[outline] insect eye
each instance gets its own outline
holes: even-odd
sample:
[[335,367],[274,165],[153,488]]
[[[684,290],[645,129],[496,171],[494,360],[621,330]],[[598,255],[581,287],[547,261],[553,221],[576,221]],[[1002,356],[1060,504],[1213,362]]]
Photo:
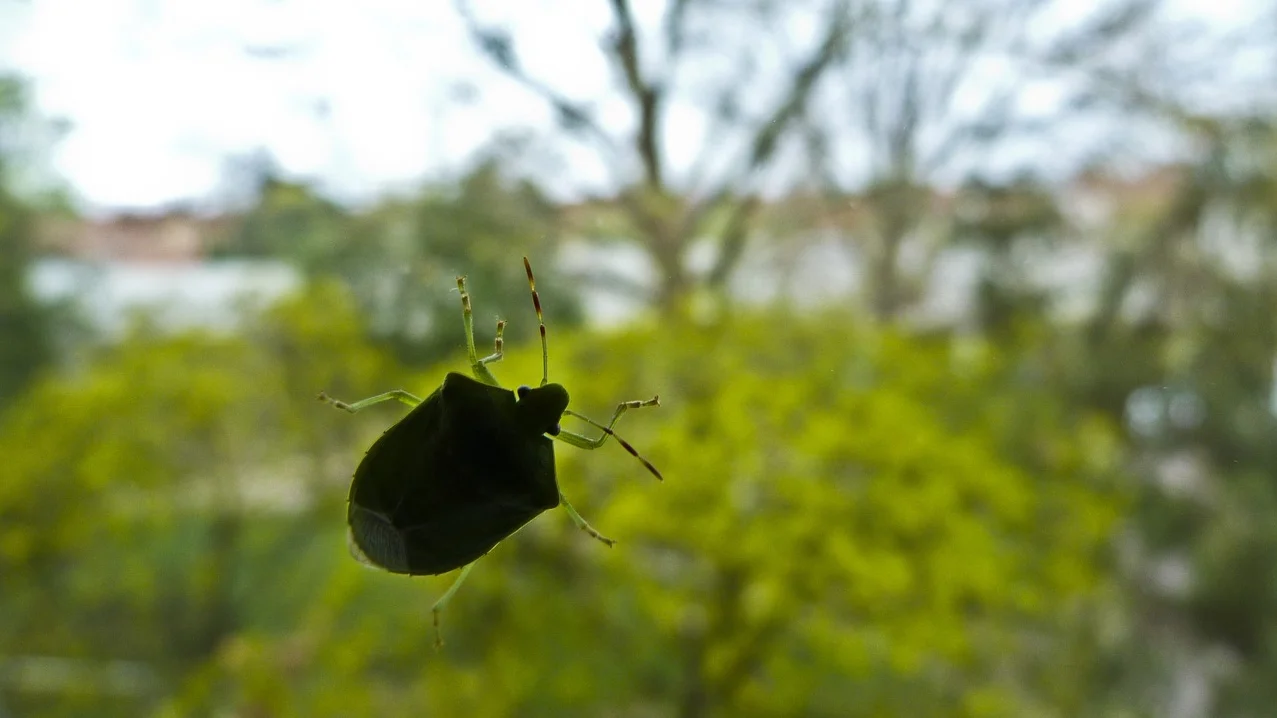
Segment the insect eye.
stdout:
[[547,433],[552,436],[557,436],[561,433],[561,428],[559,424],[554,424]]
[[516,391],[518,398],[521,399],[525,398],[530,390],[529,386],[524,385],[518,387]]

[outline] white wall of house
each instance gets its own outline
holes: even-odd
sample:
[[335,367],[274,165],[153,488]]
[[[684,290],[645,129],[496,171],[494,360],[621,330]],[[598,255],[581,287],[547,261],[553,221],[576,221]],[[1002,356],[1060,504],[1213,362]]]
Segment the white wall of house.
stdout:
[[300,286],[302,278],[296,270],[284,262],[245,260],[230,260],[185,263],[97,262],[45,258],[34,263],[29,280],[37,297],[49,301],[71,300],[77,303],[94,327],[108,334],[123,331],[132,313],[145,312],[168,328],[201,327],[223,329],[233,326],[238,302],[255,298],[267,301],[278,298]]

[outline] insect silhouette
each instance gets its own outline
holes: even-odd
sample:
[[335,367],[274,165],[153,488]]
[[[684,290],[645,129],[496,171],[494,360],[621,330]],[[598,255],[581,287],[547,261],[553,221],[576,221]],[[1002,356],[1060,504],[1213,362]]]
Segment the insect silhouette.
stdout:
[[[353,556],[362,563],[393,573],[408,575],[438,575],[461,569],[455,580],[431,608],[437,646],[441,646],[440,615],[480,558],[543,512],[561,505],[578,528],[611,547],[615,542],[599,533],[577,512],[558,487],[553,439],[586,450],[598,449],[611,437],[660,480],[660,472],[612,429],[627,410],[660,405],[658,398],[620,402],[606,426],[568,409],[570,395],[561,384],[549,382],[546,329],[532,269],[526,256],[524,265],[539,325],[543,371],[539,387],[502,388],[488,367],[503,358],[504,319],[497,322],[493,354],[479,359],[475,347],[472,306],[463,277],[457,277],[470,369],[473,377],[451,371],[425,401],[404,390],[395,390],[348,404],[321,392],[318,398],[351,413],[394,399],[414,408],[372,444],[354,473],[348,500],[348,545]],[[559,423],[568,415],[602,431],[596,439],[563,429]]]

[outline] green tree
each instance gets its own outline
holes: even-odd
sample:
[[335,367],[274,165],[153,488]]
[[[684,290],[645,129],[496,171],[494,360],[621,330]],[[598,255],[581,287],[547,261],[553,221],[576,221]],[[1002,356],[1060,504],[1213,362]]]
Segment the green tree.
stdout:
[[[618,400],[662,394],[663,407],[636,412],[617,429],[664,471],[660,485],[620,448],[559,452],[560,484],[591,522],[620,542],[611,552],[579,533],[560,511],[542,517],[484,558],[445,617],[445,652],[431,652],[430,602],[452,577],[413,580],[367,570],[345,557],[328,565],[290,621],[244,627],[167,707],[173,715],[223,710],[322,716],[385,711],[454,715],[684,715],[1067,716],[1083,701],[1087,665],[1071,641],[1106,583],[1108,544],[1124,506],[1115,429],[1107,422],[1069,409],[1031,376],[1033,356],[855,329],[841,313],[808,318],[769,313],[715,326],[667,325],[605,336],[551,334],[551,378],[569,386],[576,410],[604,418]],[[512,386],[540,376],[536,343],[511,346],[496,372]],[[440,380],[442,368],[424,374],[408,388],[426,391]],[[336,515],[322,544],[333,546],[342,529]],[[389,423],[401,409],[370,411]]]
[[580,323],[582,316],[578,291],[564,283],[554,261],[560,238],[553,231],[557,210],[534,184],[512,177],[500,160],[492,158],[479,162],[454,184],[430,186],[403,202],[390,201],[357,219],[353,236],[363,240],[344,244],[339,253],[327,257],[319,269],[345,278],[355,288],[375,333],[389,342],[399,356],[418,366],[436,362],[464,345],[455,278],[466,274],[474,304],[476,325],[490,333],[498,317],[510,320],[505,336],[514,343],[537,336],[535,317],[531,312],[527,281],[519,257],[528,256],[536,269],[540,292],[547,311],[557,325],[568,328]]
[[[1140,514],[1140,564],[1130,577],[1137,628],[1132,639],[1165,657],[1164,669],[1150,681],[1174,687],[1183,671],[1196,672],[1210,689],[1201,710],[1213,716],[1245,716],[1272,706],[1271,671],[1277,660],[1272,614],[1277,607],[1277,565],[1270,558],[1277,545],[1272,529],[1277,470],[1273,393],[1277,335],[1271,316],[1277,283],[1277,218],[1271,199],[1277,196],[1277,135],[1270,120],[1197,117],[1183,125],[1199,142],[1200,154],[1183,171],[1166,202],[1119,225],[1109,256],[1101,305],[1087,329],[1094,359],[1076,373],[1095,399],[1115,416],[1127,410],[1147,481]],[[1157,566],[1177,562],[1187,568],[1187,585],[1169,585],[1148,578]]]
[[35,249],[35,215],[29,206],[10,190],[10,155],[13,129],[27,114],[25,87],[17,78],[0,75],[0,413],[53,358],[53,337],[50,314],[33,295],[27,278]]
[[260,179],[254,189],[255,201],[224,239],[213,248],[213,257],[285,258],[293,259],[306,266],[313,255],[325,253],[329,247],[341,241],[349,223],[347,212],[334,202],[320,196],[306,183],[285,179],[269,173]]
[[[179,684],[230,638],[256,621],[288,622],[278,611],[305,605],[309,554],[341,553],[341,541],[322,546],[313,525],[316,511],[337,520],[348,469],[327,460],[336,445],[352,447],[376,434],[331,412],[318,411],[317,391],[370,392],[394,376],[393,364],[367,343],[348,293],[329,282],[249,317],[245,332],[231,336],[197,332],[165,337],[140,326],[117,346],[102,349],[80,373],[38,381],[0,424],[0,518],[0,655],[8,676],[26,677],[0,684],[5,705],[23,715],[134,715]],[[48,672],[49,660],[82,667],[77,673]]]
[[[577,292],[554,280],[558,274],[553,261],[558,239],[551,230],[557,211],[532,183],[510,178],[500,162],[491,158],[480,162],[457,182],[427,186],[404,198],[388,198],[365,210],[353,211],[325,198],[307,183],[281,179],[266,168],[254,201],[218,252],[220,256],[276,257],[292,262],[311,278],[339,277],[353,289],[372,336],[392,348],[400,360],[419,365],[435,362],[464,342],[456,309],[455,276],[466,273],[472,286],[478,321],[485,326],[494,326],[496,315],[509,318],[524,310],[528,302],[527,285],[518,256],[530,255],[544,284],[542,295],[557,324],[570,328],[582,319]],[[506,335],[515,342],[536,335],[535,320],[511,321]]]

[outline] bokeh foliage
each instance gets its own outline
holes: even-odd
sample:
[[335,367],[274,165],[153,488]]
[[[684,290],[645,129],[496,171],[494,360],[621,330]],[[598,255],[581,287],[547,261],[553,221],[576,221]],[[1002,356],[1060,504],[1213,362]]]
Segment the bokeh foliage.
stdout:
[[26,103],[26,86],[16,78],[0,73],[0,412],[54,357],[51,309],[39,304],[32,294],[27,275],[27,269],[36,250],[33,234],[36,211],[12,191],[8,179],[14,162],[7,151],[14,139],[10,136],[20,118]]
[[[527,300],[517,253],[543,257],[551,253],[555,243],[553,232],[557,210],[534,183],[511,176],[496,159],[479,163],[458,180],[427,185],[406,196],[387,199],[366,212],[352,213],[322,195],[308,184],[278,176],[269,168],[263,170],[252,206],[231,227],[215,250],[218,257],[285,259],[309,278],[341,278],[352,290],[371,336],[388,347],[405,363],[420,365],[436,362],[464,340],[459,323],[455,321],[455,275],[466,274],[478,291],[474,297],[477,322],[488,327],[488,318],[522,309]],[[574,326],[581,318],[577,295],[558,282],[556,268],[548,263],[540,269],[546,300],[562,308],[562,324]],[[509,330],[512,342],[534,336],[536,326],[514,325]]]
[[[97,714],[341,715],[408,712],[429,715],[1024,715],[1045,707],[1055,667],[1105,581],[1107,540],[1125,504],[1113,426],[1052,401],[1022,376],[1014,348],[907,337],[863,327],[841,312],[806,318],[748,314],[712,326],[670,321],[605,335],[551,331],[551,377],[569,386],[576,409],[605,418],[616,401],[661,393],[663,406],[629,414],[617,429],[660,467],[668,479],[660,485],[616,445],[589,452],[559,448],[561,484],[584,515],[620,543],[611,551],[577,531],[558,510],[542,517],[484,559],[445,616],[446,651],[432,652],[428,606],[451,577],[409,579],[367,570],[345,555],[343,530],[345,484],[365,445],[402,411],[386,405],[351,418],[313,400],[319,387],[352,399],[399,385],[426,392],[460,357],[407,379],[364,335],[349,295],[328,284],[247,317],[244,336],[156,336],[141,329],[78,376],[40,385],[14,410],[0,432],[5,476],[0,483],[0,571],[25,580],[0,595],[4,645],[98,661],[127,659],[154,671],[133,697],[82,693],[20,694],[16,710],[72,716],[92,704]],[[511,387],[539,377],[538,346],[514,343],[496,369]]]
[[[45,213],[9,180],[23,151],[14,120],[32,120],[23,83],[0,77],[0,715],[401,715],[1257,716],[1272,713],[1277,662],[1277,484],[1274,291],[1277,281],[1277,142],[1268,75],[1229,76],[1229,63],[1272,56],[1272,13],[1207,46],[1207,35],[1163,24],[1163,2],[1118,0],[1076,26],[1041,21],[1064,3],[991,0],[968,7],[875,0],[818,4],[674,2],[658,34],[637,31],[630,2],[616,0],[599,59],[613,68],[621,104],[560,94],[560,79],[535,76],[517,27],[462,12],[468,31],[500,72],[544,100],[559,120],[559,136],[524,135],[540,149],[583,140],[614,173],[615,193],[566,208],[548,199],[575,180],[555,167],[515,172],[499,147],[461,175],[353,210],[298,179],[264,172],[213,255],[288,262],[307,280],[304,291],[273,306],[248,307],[233,331],[165,334],[141,322],[121,341],[69,352],[27,283]],[[364,449],[404,408],[386,405],[352,418],[313,400],[320,388],[350,400],[400,385],[424,393],[462,362],[454,274],[469,274],[485,349],[495,314],[512,320],[499,376],[534,383],[540,363],[518,256],[533,256],[551,324],[552,376],[569,384],[577,408],[604,419],[618,400],[662,394],[664,406],[630,415],[618,428],[666,472],[660,485],[620,449],[559,452],[563,488],[589,519],[621,543],[610,552],[552,511],[484,558],[445,618],[446,652],[432,652],[428,607],[452,577],[406,579],[363,569],[345,554],[342,519],[349,476]],[[1182,140],[1182,160],[1126,185],[1105,171],[1130,166],[1124,149],[1058,186],[1032,174],[1005,174],[999,144],[1037,138],[1042,156],[1086,140],[1079,126],[1098,108],[1122,117],[1100,156],[1164,131]],[[658,269],[647,284],[595,267],[583,279],[644,302],[660,316],[607,334],[577,327],[579,289],[554,271],[561,240],[636,250]],[[805,296],[799,258],[829,241],[857,259],[861,282],[843,310],[802,314],[783,297],[761,311],[744,270],[762,263]],[[991,51],[1036,75],[1069,78],[1057,116],[1025,117],[1010,111],[1034,82],[1013,72],[971,117],[950,101]],[[955,323],[927,332],[914,322],[947,252],[979,254],[973,305]],[[664,128],[682,123],[679,96],[715,122],[694,165],[739,155],[719,176],[683,177],[684,148],[663,143]],[[1083,253],[1093,260],[1094,287],[1053,286],[1038,270]],[[773,94],[758,74],[777,39],[790,63]],[[780,10],[807,13],[817,31],[797,44]],[[946,155],[968,165],[956,194],[939,185]],[[792,196],[763,200],[762,183],[793,171]],[[1199,103],[1206,88],[1245,106]]]

